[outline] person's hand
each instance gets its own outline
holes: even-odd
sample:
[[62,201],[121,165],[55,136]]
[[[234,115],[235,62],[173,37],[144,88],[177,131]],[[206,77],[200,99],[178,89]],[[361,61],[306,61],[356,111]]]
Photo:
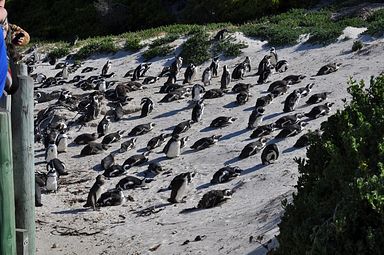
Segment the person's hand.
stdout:
[[15,45],[19,46],[22,45],[24,39],[24,35],[25,36],[23,32],[20,32],[19,34],[18,32],[12,40],[12,43]]

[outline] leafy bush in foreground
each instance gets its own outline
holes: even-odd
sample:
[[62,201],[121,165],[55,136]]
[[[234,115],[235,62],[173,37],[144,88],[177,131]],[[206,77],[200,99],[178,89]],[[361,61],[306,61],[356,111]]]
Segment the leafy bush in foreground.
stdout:
[[384,86],[384,74],[375,79],[373,77],[367,90],[363,82],[351,81],[348,91],[352,96],[352,101],[343,111],[339,111],[328,119],[322,126],[324,132],[320,138],[314,138],[307,152],[307,160],[296,160],[299,164],[300,175],[297,186],[297,193],[294,197],[293,203],[286,206],[286,211],[279,226],[281,231],[278,237],[280,247],[273,254],[295,255],[306,254],[357,254],[362,255],[383,254],[384,249]]

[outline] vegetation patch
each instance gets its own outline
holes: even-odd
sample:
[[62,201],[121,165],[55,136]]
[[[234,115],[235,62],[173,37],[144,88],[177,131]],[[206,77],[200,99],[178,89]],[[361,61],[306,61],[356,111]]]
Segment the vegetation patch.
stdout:
[[365,31],[365,35],[366,34],[374,36],[382,36],[384,33],[384,9],[382,9],[377,11],[372,15],[372,16],[368,18],[368,23],[367,30]]
[[138,51],[145,46],[140,42],[142,41],[140,37],[135,34],[128,34],[128,35],[125,42],[124,49],[127,50],[135,52]]
[[143,53],[144,61],[147,61],[155,57],[162,57],[166,56],[172,52],[173,49],[174,48],[168,45],[160,45],[162,46],[158,46],[151,48],[151,47]]
[[323,134],[319,137],[313,136],[307,152],[307,159],[297,159],[300,176],[297,185],[297,193],[293,198],[293,203],[285,206],[286,211],[279,226],[280,232],[278,239],[280,247],[273,254],[295,255],[316,254],[382,254],[384,247],[384,128],[384,75],[371,79],[368,89],[363,82],[350,81],[350,86],[348,90],[352,97],[351,103],[331,117],[322,126]]
[[223,40],[219,41],[216,45],[213,46],[213,53],[215,56],[221,53],[225,56],[228,57],[235,57],[239,56],[242,52],[241,49],[247,48],[249,46],[243,42],[238,42],[234,36],[228,36]]
[[64,45],[57,47],[51,50],[48,54],[48,58],[52,59],[52,58],[56,59],[61,58],[67,56],[70,52],[70,48],[68,46]]
[[114,41],[111,37],[105,37],[101,38],[95,38],[88,41],[75,55],[75,59],[85,59],[89,57],[94,54],[101,53],[114,53],[118,51],[119,49]]
[[295,9],[288,12],[267,18],[264,18],[254,23],[249,23],[240,27],[240,29],[245,35],[259,38],[263,40],[268,40],[270,45],[279,46],[295,45],[302,34],[311,34],[308,43],[326,45],[330,43],[335,42],[342,33],[343,29],[347,26],[361,27],[366,25],[366,22],[357,18],[348,18],[335,22],[330,19],[332,13],[328,11],[308,11],[301,9]]
[[209,49],[210,51],[210,47],[211,43],[210,42],[208,33],[203,30],[200,30],[200,31],[191,36],[187,41],[182,44],[182,50],[180,55],[183,57],[183,62],[186,64],[192,63],[195,65],[200,65],[206,61],[210,59],[211,55]]
[[363,43],[361,41],[357,40],[356,42],[355,40],[352,46],[352,50],[353,52],[361,50],[363,47]]

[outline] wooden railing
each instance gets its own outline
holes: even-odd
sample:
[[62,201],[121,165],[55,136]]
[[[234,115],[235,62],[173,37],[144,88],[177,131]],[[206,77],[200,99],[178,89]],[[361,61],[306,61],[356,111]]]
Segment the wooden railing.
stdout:
[[35,196],[34,145],[33,110],[34,106],[33,97],[33,80],[27,75],[27,69],[25,64],[11,65],[13,72],[13,81],[18,89],[12,96],[2,97],[0,101],[0,207],[0,254],[10,255],[19,254],[17,255],[35,254]]

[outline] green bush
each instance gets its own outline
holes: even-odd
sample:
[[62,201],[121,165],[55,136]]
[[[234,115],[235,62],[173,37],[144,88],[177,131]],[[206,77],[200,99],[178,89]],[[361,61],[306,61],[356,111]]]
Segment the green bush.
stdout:
[[143,53],[144,61],[147,61],[155,57],[162,57],[167,55],[171,53],[173,49],[171,46],[167,45],[161,45],[163,46],[158,46],[151,48],[150,48]]
[[143,43],[142,45],[141,42],[141,38],[135,34],[131,33],[133,34],[128,34],[130,35],[126,37],[125,46],[124,44],[124,49],[127,50],[135,52],[140,50],[140,49],[144,47]]
[[384,32],[384,9],[383,9],[376,11],[368,20],[369,26],[368,24],[367,31],[364,32],[366,34],[374,36],[382,36]]
[[68,55],[70,52],[70,48],[67,46],[63,46],[55,48],[48,53],[48,58],[57,58],[55,59],[61,58]]
[[297,185],[297,193],[293,198],[293,203],[286,205],[286,211],[279,226],[280,232],[278,239],[280,246],[274,254],[294,255],[309,254],[355,254],[364,255],[383,254],[384,248],[384,125],[384,74],[375,79],[372,78],[368,89],[363,82],[350,81],[350,86],[348,90],[352,97],[351,103],[331,117],[321,126],[324,132],[320,138],[313,138],[307,152],[307,160],[297,159],[300,174]]
[[149,47],[152,48],[158,47],[159,46],[163,46],[164,44],[168,44],[174,41],[179,38],[179,35],[175,34],[169,34],[164,37],[160,38],[159,38],[155,40],[151,43]]
[[196,65],[200,65],[206,61],[210,59],[211,56],[209,51],[210,49],[210,45],[209,36],[204,30],[200,30],[200,31],[196,33],[192,36],[185,42],[181,45],[182,49],[180,54],[183,58],[183,62],[186,64],[192,63]]
[[220,41],[214,46],[213,51],[213,55],[217,55],[221,53],[225,56],[230,57],[235,57],[239,56],[242,52],[241,49],[249,47],[248,46],[248,45],[242,42],[237,42],[235,37],[231,36],[229,36],[224,39]]
[[362,49],[363,47],[363,43],[361,41],[357,40],[356,42],[355,40],[352,46],[352,51],[354,52]]
[[89,57],[93,54],[102,53],[114,53],[118,51],[119,50],[111,37],[104,37],[102,38],[96,38],[92,39],[81,48],[80,49],[75,55],[75,59],[85,59]]

